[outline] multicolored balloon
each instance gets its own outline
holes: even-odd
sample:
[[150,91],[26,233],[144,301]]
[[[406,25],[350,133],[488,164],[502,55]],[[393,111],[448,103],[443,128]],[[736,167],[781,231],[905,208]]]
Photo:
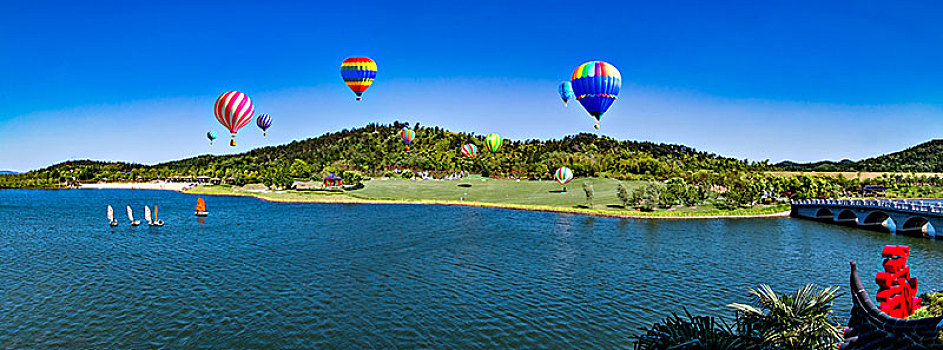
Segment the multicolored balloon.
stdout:
[[406,145],[406,151],[410,150],[409,146],[415,137],[415,131],[411,129],[405,128],[400,133],[401,138]]
[[373,82],[376,76],[377,70],[377,65],[372,59],[365,57],[352,57],[344,60],[341,66],[341,75],[345,82],[357,96],[356,99],[358,101],[362,100],[362,94]]
[[474,144],[464,144],[461,149],[461,153],[467,158],[474,159],[477,155],[477,146]]
[[485,142],[486,147],[493,155],[501,148],[503,141],[499,135],[493,133],[486,136]]
[[560,83],[558,90],[559,94],[565,105],[567,108],[568,101],[575,98],[574,92],[570,81],[565,81]]
[[565,185],[570,182],[573,178],[573,173],[569,168],[564,166],[564,167],[559,168],[556,172],[554,176],[555,180],[561,184],[561,185]]
[[271,117],[267,114],[259,114],[256,120],[256,123],[259,128],[263,130],[263,136],[267,136],[267,130],[271,125]]
[[216,101],[214,109],[216,118],[219,122],[231,132],[231,137],[230,146],[236,146],[235,137],[238,130],[250,122],[254,113],[254,106],[248,96],[243,93],[236,91],[230,91],[221,95]]
[[579,66],[573,73],[571,78],[571,82],[576,98],[583,106],[587,112],[597,119],[595,127],[598,131],[601,116],[605,113],[616,99],[621,89],[621,74],[614,66],[606,62],[600,61],[590,61]]
[[210,140],[210,144],[212,145],[214,140],[217,138],[217,132],[214,130],[209,130],[206,135],[209,140]]

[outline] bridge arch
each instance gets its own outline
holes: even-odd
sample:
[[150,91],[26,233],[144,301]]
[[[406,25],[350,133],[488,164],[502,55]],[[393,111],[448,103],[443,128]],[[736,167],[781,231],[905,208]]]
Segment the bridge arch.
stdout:
[[859,225],[865,228],[893,233],[897,232],[897,224],[894,220],[888,213],[881,211],[873,211],[864,215],[864,219],[859,221]]
[[935,236],[935,229],[928,219],[923,217],[918,216],[914,216],[907,219],[899,229],[899,232],[906,233],[911,233],[911,235],[921,236]]
[[881,211],[874,211],[865,216],[865,218],[861,224],[864,225],[875,225],[884,224],[886,220],[890,219],[889,214]]
[[816,213],[815,217],[820,219],[824,218],[833,219],[834,217],[834,213],[830,210],[827,208],[820,208]]

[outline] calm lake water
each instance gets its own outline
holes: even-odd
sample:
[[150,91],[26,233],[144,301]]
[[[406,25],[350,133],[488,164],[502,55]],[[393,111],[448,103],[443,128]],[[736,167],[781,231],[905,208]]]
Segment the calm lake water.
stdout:
[[[628,220],[561,214],[446,206],[386,205],[282,204],[241,197],[205,197],[211,215],[203,220],[193,216],[194,195],[163,191],[93,190],[1,190],[0,205],[0,348],[56,347],[75,348],[475,348],[626,348],[641,328],[685,307],[692,312],[730,316],[726,303],[748,301],[747,289],[764,282],[783,292],[810,282],[843,287],[835,309],[845,320],[851,305],[848,290],[849,261],[858,261],[865,284],[876,292],[873,276],[880,268],[883,244],[911,244],[913,256],[909,262],[923,292],[943,285],[943,243],[787,218],[726,220]],[[166,227],[128,226],[124,207],[130,203],[139,217],[145,205],[158,205]],[[114,205],[121,226],[107,226],[105,205]]]

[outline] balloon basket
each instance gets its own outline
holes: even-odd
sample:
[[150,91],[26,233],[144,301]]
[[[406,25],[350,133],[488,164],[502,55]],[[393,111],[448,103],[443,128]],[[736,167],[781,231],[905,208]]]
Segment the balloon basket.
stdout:
[[235,140],[233,138],[230,142],[230,146],[235,147],[237,145]]
[[356,101],[362,101],[362,97],[358,96],[357,98],[356,96]]
[[594,127],[595,127],[596,130],[599,130],[600,126],[598,122],[597,122]]

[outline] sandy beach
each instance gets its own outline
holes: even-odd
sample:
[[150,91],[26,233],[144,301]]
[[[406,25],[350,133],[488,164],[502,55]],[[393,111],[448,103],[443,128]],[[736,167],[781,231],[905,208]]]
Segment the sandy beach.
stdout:
[[195,187],[194,184],[188,183],[168,183],[162,182],[160,183],[109,183],[87,184],[82,184],[79,188],[86,189],[131,189],[154,190],[162,190],[183,191],[190,188]]

